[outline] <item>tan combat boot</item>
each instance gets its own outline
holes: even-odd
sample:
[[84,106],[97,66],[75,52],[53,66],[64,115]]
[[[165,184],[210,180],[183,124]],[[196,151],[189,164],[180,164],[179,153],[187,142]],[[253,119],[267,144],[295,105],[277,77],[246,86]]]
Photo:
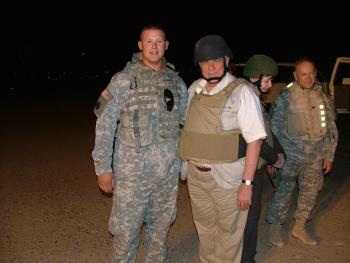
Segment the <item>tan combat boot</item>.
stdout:
[[309,245],[317,245],[317,240],[313,239],[306,231],[305,226],[305,222],[303,221],[297,220],[296,219],[295,224],[292,230],[292,236],[301,240],[304,244]]
[[270,224],[269,233],[269,240],[271,244],[277,247],[281,247],[285,245],[285,244],[282,239],[281,228],[282,228],[280,224]]

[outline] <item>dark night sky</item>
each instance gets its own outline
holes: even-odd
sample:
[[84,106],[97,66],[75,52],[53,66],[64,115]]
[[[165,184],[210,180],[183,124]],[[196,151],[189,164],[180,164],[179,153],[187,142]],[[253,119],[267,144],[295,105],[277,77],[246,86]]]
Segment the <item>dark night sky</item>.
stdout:
[[[243,62],[251,55],[257,53],[267,54],[282,62],[292,62],[300,56],[310,56],[329,75],[336,56],[350,56],[350,42],[344,33],[349,33],[349,23],[345,24],[345,19],[333,12],[342,8],[329,9],[330,13],[309,11],[303,7],[299,13],[282,11],[278,14],[268,9],[264,10],[254,9],[248,15],[247,8],[238,8],[232,12],[222,11],[226,8],[209,8],[197,10],[198,14],[194,16],[194,9],[190,10],[183,7],[170,7],[161,9],[136,7],[119,7],[111,2],[101,2],[96,6],[86,2],[76,3],[65,3],[61,1],[56,4],[41,2],[35,4],[26,2],[17,9],[10,10],[15,14],[10,16],[5,26],[7,35],[6,39],[7,47],[4,51],[9,75],[14,71],[63,71],[91,73],[106,70],[113,72],[119,71],[130,58],[132,53],[137,51],[137,42],[140,29],[145,24],[156,22],[164,26],[167,31],[170,44],[166,57],[171,62],[185,75],[194,70],[193,61],[193,48],[196,41],[201,37],[208,34],[222,34],[233,50],[236,62]],[[207,13],[211,10],[215,10],[215,15]]]

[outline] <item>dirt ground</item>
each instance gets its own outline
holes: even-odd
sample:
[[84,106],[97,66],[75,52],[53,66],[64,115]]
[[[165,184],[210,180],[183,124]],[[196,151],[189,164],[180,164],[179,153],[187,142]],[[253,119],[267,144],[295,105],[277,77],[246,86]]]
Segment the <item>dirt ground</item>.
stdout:
[[[111,253],[112,239],[107,230],[107,225],[112,199],[101,194],[97,187],[91,155],[93,146],[95,117],[91,114],[95,97],[85,97],[79,92],[73,96],[69,94],[57,96],[58,90],[48,90],[49,95],[42,97],[17,96],[15,92],[7,96],[1,113],[0,150],[0,262],[92,262],[111,262]],[[350,262],[350,178],[350,115],[337,118],[340,131],[340,141],[337,152],[335,165],[332,173],[325,177],[325,187],[320,194],[314,213],[314,219],[308,225],[308,230],[320,240],[320,244],[314,247],[306,246],[290,236],[291,220],[286,224],[284,236],[288,244],[282,248],[272,247],[267,240],[267,225],[264,220],[267,203],[273,190],[265,177],[263,200],[263,208],[259,229],[257,262],[299,262],[332,262],[341,263]],[[169,234],[169,263],[196,262],[198,241],[192,218],[186,183],[180,182],[177,218]],[[142,247],[140,246],[138,262],[141,262]],[[294,205],[290,212],[292,216]]]

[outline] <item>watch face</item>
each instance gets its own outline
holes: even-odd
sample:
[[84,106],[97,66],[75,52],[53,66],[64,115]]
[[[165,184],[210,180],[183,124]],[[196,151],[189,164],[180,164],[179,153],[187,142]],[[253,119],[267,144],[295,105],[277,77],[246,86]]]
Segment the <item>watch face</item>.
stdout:
[[242,180],[243,183],[247,185],[251,185],[251,181],[247,179],[248,180]]

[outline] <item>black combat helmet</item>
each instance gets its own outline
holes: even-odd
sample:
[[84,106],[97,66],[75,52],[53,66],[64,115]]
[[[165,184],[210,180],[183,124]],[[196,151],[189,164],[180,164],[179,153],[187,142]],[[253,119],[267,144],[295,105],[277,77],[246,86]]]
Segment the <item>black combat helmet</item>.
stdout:
[[196,66],[200,62],[202,62],[215,59],[221,58],[226,56],[233,59],[233,55],[231,50],[222,36],[218,35],[207,35],[198,40],[195,46],[194,55],[194,62]]

